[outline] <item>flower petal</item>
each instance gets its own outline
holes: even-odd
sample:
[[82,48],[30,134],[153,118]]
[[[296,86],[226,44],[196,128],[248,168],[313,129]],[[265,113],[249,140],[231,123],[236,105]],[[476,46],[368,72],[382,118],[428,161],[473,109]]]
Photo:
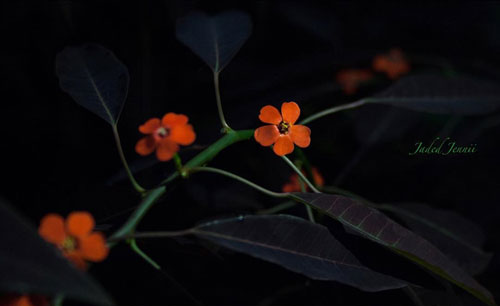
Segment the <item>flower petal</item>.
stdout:
[[389,64],[389,63],[386,57],[382,55],[377,55],[374,59],[372,65],[373,69],[376,71],[380,72],[384,72],[387,68]]
[[151,134],[155,132],[160,126],[160,120],[157,118],[152,118],[145,122],[143,125],[139,126],[139,131],[144,134]]
[[0,297],[0,305],[5,306],[38,306],[32,304],[28,295],[9,294],[7,295],[2,295],[2,297]]
[[79,269],[85,271],[87,268],[87,264],[84,260],[81,253],[76,251],[74,251],[64,254],[66,258],[70,261]]
[[183,124],[185,125],[179,125],[175,126],[171,129],[169,139],[179,144],[184,145],[188,145],[192,144],[195,140],[196,136],[194,131],[192,125],[188,124]]
[[277,155],[282,156],[292,153],[294,149],[294,145],[289,135],[280,135],[280,136],[276,142],[273,147],[273,150]]
[[106,244],[106,240],[104,236],[99,232],[95,232],[85,237],[79,241],[79,251],[82,257],[83,258],[90,261],[97,262],[104,260],[108,256],[109,250]]
[[314,184],[319,187],[323,187],[324,185],[324,179],[320,173],[317,168],[312,168],[312,173]]
[[64,241],[66,237],[66,233],[64,223],[64,218],[57,214],[48,214],[42,218],[39,228],[39,233],[42,238],[49,242],[57,245],[61,245]]
[[171,128],[178,125],[183,125],[187,124],[188,120],[187,116],[182,114],[178,114],[170,112],[171,113],[167,113],[162,119],[162,122],[161,122],[163,126],[167,126]]
[[280,123],[282,121],[282,117],[277,108],[273,106],[269,105],[262,107],[260,111],[259,118],[262,122],[276,125]]
[[165,138],[159,142],[156,153],[157,157],[160,161],[167,161],[171,159],[179,150],[179,148],[178,144],[174,142],[167,138]]
[[281,111],[283,116],[283,120],[293,125],[297,120],[300,115],[300,109],[297,103],[293,102],[285,102],[282,104]]
[[144,137],[138,141],[135,147],[135,151],[140,155],[145,156],[150,154],[155,150],[156,146],[156,142],[153,136],[148,136]]
[[275,143],[279,137],[280,134],[278,128],[274,125],[267,125],[258,128],[255,130],[254,135],[255,140],[263,146],[269,146]]
[[71,235],[79,238],[87,236],[91,232],[95,225],[94,219],[90,213],[83,211],[79,212],[73,212],[68,215],[66,222],[66,226],[67,232]]
[[290,181],[286,184],[283,186],[282,191],[285,192],[300,192],[301,190],[299,179],[297,174],[292,174],[290,177]]
[[296,145],[302,148],[308,147],[311,141],[310,136],[311,132],[309,128],[303,125],[293,125],[290,129],[290,134],[291,138]]

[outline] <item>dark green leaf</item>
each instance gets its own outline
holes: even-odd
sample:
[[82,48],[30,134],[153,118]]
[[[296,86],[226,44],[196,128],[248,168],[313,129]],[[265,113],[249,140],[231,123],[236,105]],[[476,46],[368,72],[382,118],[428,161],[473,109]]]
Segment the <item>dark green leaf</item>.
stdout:
[[402,219],[409,228],[428,240],[436,246],[452,260],[471,274],[477,274],[484,270],[491,259],[492,255],[484,252],[481,248],[484,241],[484,235],[480,228],[475,224],[454,212],[438,209],[422,204],[415,204],[404,204],[382,205],[381,209],[392,212]]
[[127,95],[129,82],[129,76],[127,68],[119,61],[111,51],[97,44],[83,44],[85,45],[74,47],[67,47],[56,56],[56,73],[59,78],[61,88],[73,98],[77,103],[91,111],[113,125],[117,123]]
[[426,240],[395,222],[377,210],[360,203],[355,200],[341,196],[318,193],[294,193],[293,195],[296,199],[317,209],[340,222],[348,229],[357,233],[366,238],[384,246],[448,280],[471,293],[484,302],[491,305],[495,304],[493,297],[489,291],[483,287],[466,272],[449,260],[441,251]]
[[32,293],[50,296],[61,294],[68,298],[100,305],[113,305],[112,301],[99,285],[86,274],[74,268],[72,264],[62,256],[61,252],[52,245],[42,240],[34,228],[0,201],[0,247],[0,291],[18,293]]
[[379,291],[404,287],[406,283],[392,277],[374,271],[363,265],[341,244],[336,240],[324,226],[312,223],[296,217],[285,215],[270,215],[266,216],[249,216],[213,221],[194,228],[193,233],[202,238],[207,239],[217,244],[282,266],[293,271],[318,280],[334,280],[367,291]]
[[410,109],[416,111],[420,111],[432,113],[442,113],[470,115],[477,115],[492,112],[500,108],[500,83],[466,77],[447,77],[435,75],[414,75],[402,78],[386,90],[375,96],[365,100],[369,103],[380,103]]
[[238,11],[229,11],[213,16],[208,16],[204,13],[200,12],[194,12],[177,21],[176,31],[176,35],[179,40],[187,46],[217,73],[219,72],[228,64],[251,34],[252,26],[250,18],[246,13]]

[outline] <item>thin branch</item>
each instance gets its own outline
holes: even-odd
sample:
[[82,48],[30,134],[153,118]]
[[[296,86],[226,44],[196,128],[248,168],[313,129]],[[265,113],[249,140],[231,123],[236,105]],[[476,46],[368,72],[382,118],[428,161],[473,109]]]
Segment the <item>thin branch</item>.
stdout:
[[344,110],[358,107],[363,105],[367,102],[364,100],[359,100],[348,104],[332,107],[317,113],[304,119],[297,124],[299,124],[303,125],[311,122],[317,119],[325,116],[331,114]]
[[288,196],[290,194],[286,193],[279,193],[271,191],[252,182],[235,174],[231,173],[227,171],[216,168],[208,167],[194,167],[190,169],[190,173],[201,172],[210,172],[220,174],[231,178],[241,182],[263,193],[273,197],[283,198]]

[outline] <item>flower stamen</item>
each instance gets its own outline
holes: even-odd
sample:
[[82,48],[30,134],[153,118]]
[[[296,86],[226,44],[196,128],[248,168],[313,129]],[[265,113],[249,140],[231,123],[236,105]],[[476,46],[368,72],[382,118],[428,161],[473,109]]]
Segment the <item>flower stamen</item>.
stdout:
[[280,134],[284,134],[284,135],[288,134],[290,126],[291,126],[291,124],[285,121],[282,121],[278,126],[278,127]]
[[167,137],[170,133],[170,129],[166,127],[159,127],[156,131],[155,133],[156,137],[157,137],[161,139]]
[[66,252],[74,251],[77,247],[77,243],[75,238],[69,236],[65,238],[65,239],[62,243],[61,248]]

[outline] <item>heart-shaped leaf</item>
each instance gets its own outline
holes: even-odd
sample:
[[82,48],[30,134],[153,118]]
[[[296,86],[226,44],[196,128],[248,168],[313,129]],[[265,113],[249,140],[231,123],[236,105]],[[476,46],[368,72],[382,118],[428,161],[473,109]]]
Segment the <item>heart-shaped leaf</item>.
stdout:
[[214,221],[203,224],[193,229],[192,233],[201,238],[207,239],[217,244],[282,266],[290,270],[318,280],[333,280],[367,291],[379,291],[404,287],[407,285],[404,281],[373,271],[358,261],[341,243],[336,240],[324,226],[312,223],[296,217],[285,215],[269,215],[265,216],[248,216]]
[[112,301],[99,285],[86,274],[74,268],[72,264],[62,256],[61,252],[51,245],[43,240],[30,225],[0,200],[0,247],[0,291],[24,294],[34,293],[49,296],[54,296],[61,294],[68,298],[99,305],[113,305]]
[[375,96],[364,100],[369,103],[380,103],[410,109],[416,111],[420,111],[432,113],[473,115],[477,115],[492,112],[500,108],[500,83],[476,79],[468,77],[447,77],[435,75],[414,75],[402,78],[386,90]]
[[452,260],[471,274],[477,274],[484,270],[491,259],[492,255],[484,252],[481,248],[484,241],[484,235],[480,228],[475,224],[454,212],[437,209],[427,205],[411,203],[400,203],[402,204],[383,205],[379,208],[393,213],[404,221],[407,226],[418,234],[430,241]]
[[364,237],[388,248],[398,254],[405,257],[466,290],[489,305],[496,305],[493,297],[489,291],[483,287],[468,274],[445,256],[441,251],[426,240],[400,225],[377,210],[360,203],[353,199],[341,196],[318,193],[294,193],[293,197],[300,201],[317,209],[340,222],[348,229],[355,232]]
[[116,125],[123,107],[128,92],[129,76],[126,66],[119,61],[111,51],[97,44],[90,43],[74,47],[67,47],[56,56],[56,73],[59,78],[61,88],[73,98],[77,103],[91,111],[105,120],[112,125]]
[[227,11],[214,16],[209,16],[201,12],[193,12],[177,21],[176,32],[176,37],[197,55],[216,73],[220,72],[229,62],[235,55],[250,35],[252,30],[252,25],[250,17],[245,12],[235,11]]

